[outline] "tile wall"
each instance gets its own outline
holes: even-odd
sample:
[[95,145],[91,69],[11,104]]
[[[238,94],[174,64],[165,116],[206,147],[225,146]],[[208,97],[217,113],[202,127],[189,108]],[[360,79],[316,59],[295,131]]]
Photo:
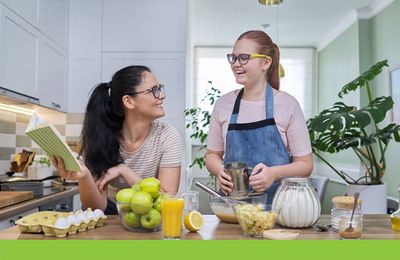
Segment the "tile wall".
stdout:
[[[10,163],[15,153],[19,153],[24,149],[37,152],[39,154],[43,154],[43,151],[24,134],[25,130],[30,119],[31,116],[0,110],[0,175],[1,175],[8,171],[10,167]],[[76,148],[80,136],[84,114],[67,114],[59,112],[49,111],[42,110],[37,114],[46,121],[51,122],[70,145],[72,149]]]

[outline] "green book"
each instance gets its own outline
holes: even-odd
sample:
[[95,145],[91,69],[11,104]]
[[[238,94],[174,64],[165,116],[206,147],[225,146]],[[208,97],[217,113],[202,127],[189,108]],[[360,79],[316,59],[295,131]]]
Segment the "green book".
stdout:
[[60,157],[63,159],[66,170],[76,172],[81,170],[78,162],[76,158],[76,152],[74,156],[74,154],[66,142],[62,139],[61,135],[56,128],[52,124],[46,123],[35,114],[33,114],[31,119],[25,132],[37,145],[47,153],[49,157]]

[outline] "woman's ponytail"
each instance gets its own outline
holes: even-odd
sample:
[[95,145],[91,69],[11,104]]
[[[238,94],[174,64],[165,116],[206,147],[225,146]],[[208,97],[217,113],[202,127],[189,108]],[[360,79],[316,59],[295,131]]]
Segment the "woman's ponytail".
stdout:
[[86,109],[86,113],[83,125],[82,134],[82,148],[81,153],[84,157],[85,164],[89,169],[94,177],[97,179],[101,177],[107,169],[124,162],[119,154],[119,135],[124,117],[123,113],[119,113],[112,104],[110,95],[111,91],[109,83],[103,83],[95,87],[89,99]]

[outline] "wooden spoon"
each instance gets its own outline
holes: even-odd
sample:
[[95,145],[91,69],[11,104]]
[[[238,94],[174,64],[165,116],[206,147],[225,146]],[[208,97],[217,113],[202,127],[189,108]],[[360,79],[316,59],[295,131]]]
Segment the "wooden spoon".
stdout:
[[354,228],[352,226],[352,222],[354,214],[355,209],[358,201],[359,195],[360,195],[359,192],[356,192],[354,195],[354,203],[351,217],[349,227],[348,227],[343,231],[350,233],[354,231]]

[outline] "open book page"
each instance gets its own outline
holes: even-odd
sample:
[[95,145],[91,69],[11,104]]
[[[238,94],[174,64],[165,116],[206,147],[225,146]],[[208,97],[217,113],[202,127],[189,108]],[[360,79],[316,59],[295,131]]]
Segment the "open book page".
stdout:
[[64,162],[66,170],[71,171],[80,171],[80,167],[78,162],[76,158],[76,153],[73,153],[71,149],[63,139],[61,135],[55,127],[51,124],[44,122],[41,118],[34,114],[31,119],[25,132],[37,145],[47,153],[49,157],[61,157]]

